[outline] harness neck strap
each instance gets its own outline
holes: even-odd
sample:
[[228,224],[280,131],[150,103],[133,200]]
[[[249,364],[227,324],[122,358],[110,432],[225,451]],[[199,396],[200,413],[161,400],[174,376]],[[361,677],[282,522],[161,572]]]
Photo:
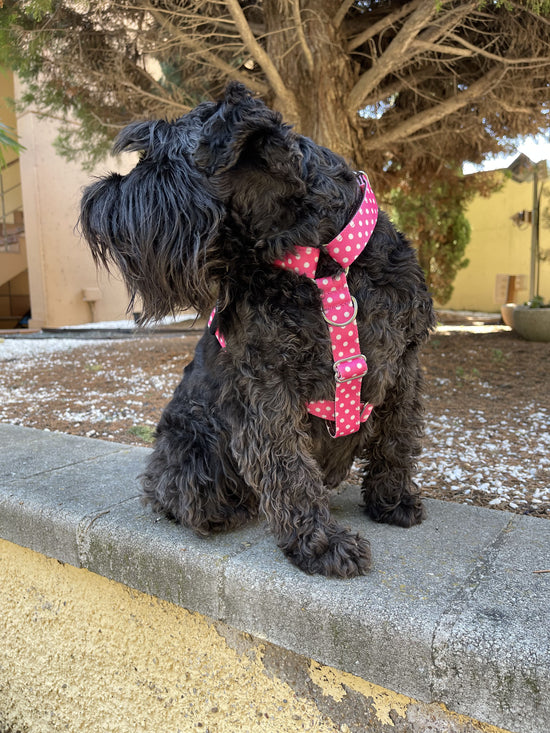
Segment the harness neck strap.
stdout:
[[[359,175],[359,183],[363,191],[363,199],[358,209],[346,227],[329,243],[323,247],[333,260],[346,269],[356,260],[368,243],[376,224],[378,216],[378,205],[367,176],[362,171]],[[283,260],[277,260],[273,263],[280,268],[287,269],[314,279],[320,254],[320,249],[312,247],[299,247],[295,247],[295,253],[287,255]]]

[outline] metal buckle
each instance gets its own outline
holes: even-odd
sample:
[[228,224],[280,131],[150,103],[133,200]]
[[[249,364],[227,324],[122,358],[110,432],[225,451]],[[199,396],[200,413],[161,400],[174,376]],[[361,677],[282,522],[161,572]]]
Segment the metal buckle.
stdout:
[[326,322],[330,325],[338,327],[343,327],[350,324],[356,318],[358,310],[358,305],[356,300],[354,296],[351,296],[351,300],[353,307],[353,314],[346,322],[340,323],[334,322],[328,318],[326,313],[323,309],[323,316]]
[[[359,354],[343,358],[334,362],[333,367],[335,375],[335,381],[338,383],[344,383],[358,379],[362,378],[368,371],[368,366],[366,358],[363,354]],[[338,367],[341,363],[358,359],[364,359],[364,372],[348,377],[342,377],[339,372]]]
[[326,422],[325,426],[331,438],[336,438],[336,426],[334,422]]

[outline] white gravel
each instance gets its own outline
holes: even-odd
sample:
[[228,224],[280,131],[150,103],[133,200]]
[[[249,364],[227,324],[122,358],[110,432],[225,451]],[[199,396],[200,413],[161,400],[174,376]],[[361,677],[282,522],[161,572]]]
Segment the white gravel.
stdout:
[[[26,360],[27,364],[34,358],[38,358],[59,352],[66,352],[90,343],[81,339],[59,338],[30,339],[24,338],[0,338],[0,362]],[[107,343],[107,340],[97,339],[92,342],[97,345]]]
[[[471,409],[473,427],[467,428],[451,414],[435,417],[428,412],[424,450],[420,458],[416,480],[422,488],[444,487],[450,492],[460,492],[467,497],[474,491],[479,491],[492,497],[488,502],[491,506],[507,505],[516,510],[522,505],[550,502],[550,413],[542,408],[532,412],[533,405],[526,405],[525,416],[519,424],[515,415],[498,425],[492,425],[488,423],[481,409]],[[528,492],[524,485],[527,481],[539,487]],[[506,436],[512,430],[516,438],[512,444]],[[529,440],[533,435],[537,436],[537,441]],[[466,498],[466,503],[472,503],[471,499]]]
[[[109,424],[121,420],[129,421],[133,424],[154,427],[156,423],[144,414],[143,405],[150,393],[162,394],[167,402],[175,386],[174,374],[150,375],[135,365],[128,374],[117,370],[109,371],[102,365],[96,363],[97,347],[111,345],[112,341],[108,339],[74,339],[57,337],[45,339],[0,339],[0,422],[34,426],[33,416],[48,410],[66,393],[63,384],[53,382],[45,386],[37,387],[32,385],[32,374],[35,369],[43,369],[70,360],[80,367],[83,376],[87,370],[103,373],[109,381],[109,392],[99,392],[89,387],[84,378],[81,386],[80,399],[71,399],[70,408],[57,412],[56,417],[77,427],[82,423],[97,425],[97,429],[85,433],[90,437],[117,439],[108,431]],[[14,417],[13,405],[28,403],[26,418]],[[3,377],[7,374],[8,369],[12,377],[15,371],[21,377],[17,386]],[[166,365],[164,371],[170,370],[170,365]],[[181,365],[176,367],[181,373]]]
[[[430,414],[428,399],[425,445],[418,467],[417,482],[427,490],[431,487],[442,489],[450,496],[456,494],[467,503],[476,503],[468,497],[475,491],[486,495],[490,506],[517,510],[550,502],[550,410],[528,404],[520,419],[512,413],[498,425],[490,424],[481,407],[471,407],[469,418],[465,423],[450,411],[436,416]],[[52,360],[67,359],[67,354],[87,365],[93,364],[95,348],[112,342],[96,339],[89,341],[71,338],[31,339],[27,338],[0,338],[0,422],[17,423],[9,406],[29,401],[31,413],[43,413],[58,396],[62,385],[34,388],[24,376],[32,373],[34,365],[42,368]],[[109,395],[82,389],[82,399],[75,401],[59,417],[75,426],[81,423],[92,423],[98,429],[89,431],[88,436],[114,438],[108,433],[110,421],[130,418],[135,425],[154,423],[141,412],[147,393],[155,392],[169,399],[182,366],[174,363],[163,366],[163,375],[151,376],[134,367],[129,375],[108,371],[111,387]],[[8,386],[2,376],[5,370],[21,372],[20,384]],[[124,397],[124,406],[114,410],[108,396]],[[19,423],[32,425],[31,419]]]

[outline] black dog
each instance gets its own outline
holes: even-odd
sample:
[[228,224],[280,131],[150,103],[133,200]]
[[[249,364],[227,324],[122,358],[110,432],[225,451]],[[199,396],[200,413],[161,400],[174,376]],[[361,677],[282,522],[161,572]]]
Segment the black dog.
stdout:
[[[206,102],[176,121],[135,122],[120,133],[113,151],[141,151],[141,160],[127,176],[110,175],[90,186],[83,195],[80,225],[97,262],[118,266],[132,295],[142,298],[144,319],[155,319],[189,306],[207,315],[216,302],[215,314],[158,425],[155,447],[143,478],[146,502],[200,534],[234,528],[259,513],[266,517],[280,547],[292,562],[307,572],[347,578],[367,571],[370,565],[369,541],[335,523],[329,512],[329,493],[346,477],[356,456],[365,460],[362,488],[366,514],[376,521],[408,527],[421,521],[424,512],[412,476],[421,447],[422,417],[419,349],[434,324],[432,303],[413,249],[380,212],[373,234],[362,230],[364,217],[372,230],[377,217],[366,178],[355,173],[339,156],[296,133],[241,85],[232,82],[219,103]],[[369,243],[351,254],[349,271],[337,244],[350,219]],[[315,259],[309,276],[300,269],[306,252]],[[335,348],[342,335],[350,341],[341,359]],[[330,311],[330,290],[340,300],[336,311]],[[351,426],[342,415],[346,409],[352,413]]]

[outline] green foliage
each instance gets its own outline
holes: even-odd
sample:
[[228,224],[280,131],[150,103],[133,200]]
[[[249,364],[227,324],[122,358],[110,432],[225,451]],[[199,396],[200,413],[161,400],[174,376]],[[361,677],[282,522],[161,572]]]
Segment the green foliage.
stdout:
[[[442,162],[481,161],[488,155],[502,152],[518,135],[542,133],[548,126],[548,93],[550,60],[547,19],[550,15],[550,0],[479,0],[476,4],[443,2],[405,3],[384,0],[335,4],[333,0],[303,0],[299,3],[248,0],[233,5],[224,0],[196,0],[180,3],[164,0],[80,0],[3,0],[0,15],[0,63],[14,68],[29,87],[24,102],[50,116],[66,119],[57,147],[65,154],[92,164],[104,155],[110,140],[122,126],[139,117],[177,117],[200,101],[218,95],[229,78],[240,79],[274,105],[303,133],[340,152],[368,170],[379,192],[398,186],[404,171],[437,176]],[[424,26],[411,22],[414,15],[424,17]]]
[[146,443],[153,443],[155,438],[155,428],[148,425],[136,425],[129,428],[128,431],[131,434]]
[[539,295],[535,295],[531,300],[526,303],[527,306],[532,309],[536,309],[540,308],[549,307],[544,305],[544,299],[543,297]]
[[[19,0],[19,9],[27,15],[33,22],[41,22],[45,16],[52,11],[52,7],[54,3],[54,0]],[[10,3],[2,3],[9,7]]]
[[94,363],[89,363],[84,366],[86,371],[95,373],[100,372],[104,370],[104,366],[102,364]]
[[[57,121],[59,130],[56,146],[59,153],[71,160],[78,160],[88,171],[107,156],[116,132],[133,120],[145,117],[178,117],[207,97],[220,92],[228,79],[217,71],[217,83],[212,87],[202,67],[174,41],[167,43],[161,26],[165,19],[161,8],[157,13],[152,4],[125,0],[116,4],[98,0],[71,2],[67,0],[5,0],[0,16],[0,65],[14,69],[24,84],[25,92],[19,102],[20,109],[30,108]],[[169,27],[176,37],[180,30],[173,25]]]
[[0,122],[0,167],[3,167],[6,163],[4,153],[4,149],[6,148],[11,150],[18,155],[19,155],[21,151],[25,149],[17,140],[15,132],[7,126]]
[[420,182],[419,190],[414,188],[415,182],[406,182],[399,188],[392,191],[389,198],[395,223],[412,241],[417,250],[419,261],[425,273],[428,285],[434,299],[441,305],[446,304],[452,296],[454,280],[458,271],[470,264],[465,255],[467,245],[470,240],[471,228],[465,213],[468,205],[476,194],[488,195],[503,185],[497,176],[464,176],[459,172],[447,171],[446,176],[432,182],[427,194],[425,186]]
[[[510,0],[492,0],[492,3],[496,5],[496,7],[503,7],[507,10],[513,10],[515,5],[523,6],[524,7],[539,15],[544,15],[550,13],[550,0],[521,0],[514,2]],[[483,2],[482,5],[492,4],[491,3]]]
[[416,193],[407,186],[391,192],[390,199],[394,214],[395,223],[411,239],[417,250],[419,261],[425,273],[429,288],[436,301],[441,304],[447,303],[452,294],[452,283],[458,271],[467,266],[468,261],[464,256],[470,237],[470,226],[464,213],[469,197],[464,197],[459,187],[452,182],[446,181],[440,183],[434,182],[428,197],[424,192]]
[[462,366],[460,365],[456,367],[455,372],[458,383],[466,383],[471,382],[478,381],[480,377],[480,373],[478,369],[474,366],[469,372]]

